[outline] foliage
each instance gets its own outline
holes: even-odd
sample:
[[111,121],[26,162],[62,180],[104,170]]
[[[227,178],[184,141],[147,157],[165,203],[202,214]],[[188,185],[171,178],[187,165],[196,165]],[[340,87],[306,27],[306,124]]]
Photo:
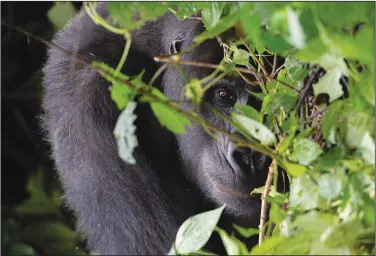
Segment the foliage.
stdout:
[[[267,234],[265,241],[253,248],[248,248],[233,235],[229,235],[223,230],[215,227],[223,207],[190,218],[182,225],[170,253],[196,253],[202,248],[214,230],[219,233],[228,254],[248,254],[252,255],[275,254],[355,254],[374,253],[374,155],[375,151],[374,130],[374,44],[373,40],[374,3],[308,2],[255,2],[237,3],[233,2],[209,3],[184,2],[122,3],[110,4],[110,15],[120,27],[130,32],[148,20],[154,19],[171,10],[179,19],[191,17],[200,12],[206,31],[195,38],[193,47],[206,40],[220,35],[231,27],[236,27],[237,35],[244,38],[248,52],[230,44],[225,61],[251,68],[250,58],[259,65],[255,67],[262,93],[251,93],[264,101],[260,112],[248,106],[236,105],[237,112],[232,114],[233,124],[248,140],[248,145],[270,156],[287,171],[291,183],[290,192],[283,194],[277,193],[274,185],[267,201],[272,204],[269,219],[262,231],[276,225],[271,235]],[[119,107],[124,108],[129,100],[129,93],[140,94],[142,100],[148,102],[161,124],[171,131],[177,133],[185,133],[186,127],[191,127],[191,121],[206,127],[205,121],[195,112],[180,109],[178,105],[168,100],[163,94],[140,81],[119,82],[117,74],[113,72],[109,75],[114,86],[112,93]],[[256,54],[264,52],[284,57],[286,62],[276,73],[265,74],[265,60]],[[203,93],[199,79],[193,78],[187,82],[185,98],[195,104],[201,104]],[[248,236],[256,234],[259,230],[237,227],[239,233]],[[236,70],[235,65],[222,65],[221,69],[228,73]],[[181,59],[175,57],[170,60],[179,68]],[[141,16],[136,22],[130,19],[136,12]],[[319,96],[328,95],[328,101],[320,101]],[[262,194],[263,187],[254,192]],[[213,127],[211,131],[220,132]]]
[[[262,255],[267,254],[374,254],[375,153],[374,126],[375,91],[374,86],[374,3],[370,2],[188,2],[115,2],[109,5],[110,21],[105,27],[112,31],[126,36],[149,20],[154,20],[168,12],[172,12],[180,19],[195,17],[199,12],[206,30],[195,38],[192,48],[204,41],[218,36],[234,26],[237,36],[245,39],[234,42],[224,42],[223,47],[227,52],[224,63],[219,69],[225,74],[234,73],[242,74],[235,64],[254,71],[262,93],[249,92],[263,101],[261,111],[245,105],[236,105],[236,112],[232,113],[231,123],[246,139],[248,146],[272,157],[276,163],[286,171],[291,182],[289,192],[284,194],[277,193],[277,184],[273,184],[266,200],[270,204],[269,221],[260,229],[266,232],[264,241],[253,248],[248,248],[236,237],[215,226],[225,206],[189,218],[180,228],[170,254],[208,253],[201,250],[213,232],[219,233],[228,254]],[[29,199],[14,209],[16,218],[6,219],[3,228],[3,247],[9,255],[37,255],[36,248],[41,248],[45,254],[82,254],[80,250],[74,250],[79,239],[63,221],[59,208],[59,192],[45,193],[40,172],[36,172],[28,184]],[[131,153],[136,145],[133,122],[136,117],[133,112],[137,101],[148,103],[161,124],[173,133],[183,133],[192,128],[192,121],[207,129],[208,125],[196,112],[181,109],[179,105],[169,100],[163,93],[142,81],[142,73],[135,77],[129,77],[102,63],[94,63],[93,67],[112,83],[111,95],[119,109],[125,109],[119,118],[115,133],[118,139],[119,152],[128,162],[135,163]],[[201,104],[206,88],[201,88],[202,83],[196,77],[186,82],[185,98],[193,104]],[[280,69],[271,64],[272,72],[266,72],[267,62],[261,53],[285,58],[285,63]],[[248,237],[259,233],[259,229],[247,229],[235,226],[241,236]],[[25,225],[22,220],[46,215],[54,216],[53,220],[32,222]],[[51,17],[60,10],[71,11],[68,5],[57,5],[50,13]],[[184,64],[177,55],[168,60],[179,68]],[[254,189],[253,193],[264,193],[266,186]],[[64,22],[55,18],[55,27],[62,27]],[[207,81],[219,79],[221,74],[217,73]],[[214,127],[210,127],[210,132],[222,132]],[[95,9],[95,3],[90,3],[89,11]],[[127,39],[126,57],[131,41]],[[247,51],[237,47],[244,43]],[[96,18],[96,13],[91,11],[91,17]],[[325,94],[328,100],[322,99]]]
[[2,244],[2,251],[7,255],[45,255],[62,254],[83,255],[85,254],[81,248],[79,248],[81,240],[80,236],[67,224],[60,208],[62,204],[62,195],[61,191],[56,189],[47,194],[44,185],[44,169],[40,169],[30,177],[27,185],[27,189],[29,193],[29,198],[13,209],[12,217],[4,219],[2,230],[3,237]]

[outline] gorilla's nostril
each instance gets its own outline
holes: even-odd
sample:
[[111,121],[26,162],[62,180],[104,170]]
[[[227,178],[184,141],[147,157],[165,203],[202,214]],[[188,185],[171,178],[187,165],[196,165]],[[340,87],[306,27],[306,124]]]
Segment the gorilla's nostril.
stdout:
[[234,149],[231,154],[230,159],[230,163],[237,175],[241,176],[245,176],[253,173],[254,170],[251,152],[238,149]]

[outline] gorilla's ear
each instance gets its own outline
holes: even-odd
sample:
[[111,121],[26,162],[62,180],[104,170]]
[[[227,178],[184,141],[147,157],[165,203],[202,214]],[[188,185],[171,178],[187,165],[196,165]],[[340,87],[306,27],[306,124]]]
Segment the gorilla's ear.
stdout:
[[176,54],[182,51],[182,47],[184,43],[186,35],[186,33],[181,33],[183,34],[179,34],[174,40],[173,39],[170,45],[170,53],[171,55]]

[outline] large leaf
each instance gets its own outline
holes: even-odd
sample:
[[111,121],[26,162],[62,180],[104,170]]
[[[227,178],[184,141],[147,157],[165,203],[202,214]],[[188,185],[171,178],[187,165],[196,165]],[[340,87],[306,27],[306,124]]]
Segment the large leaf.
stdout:
[[234,12],[223,18],[213,27],[211,29],[204,32],[195,38],[194,37],[194,42],[198,43],[202,43],[206,40],[211,39],[219,35],[234,26],[236,22],[240,20],[242,16],[247,14],[254,7],[252,3],[245,3],[247,4],[243,4],[241,9],[236,12]]
[[260,123],[245,116],[233,113],[233,119],[250,135],[256,139],[260,141],[261,144],[266,145],[271,145],[276,143],[276,138],[274,134],[264,125]]
[[177,234],[176,239],[170,251],[169,255],[174,254],[186,254],[195,252],[201,249],[206,243],[209,239],[217,224],[224,208],[225,208],[225,204],[222,207],[196,215],[187,219],[182,225],[179,229]]
[[289,201],[290,206],[298,210],[308,210],[318,208],[319,204],[319,196],[317,187],[309,177],[308,175],[302,175],[293,179],[291,185]]
[[293,144],[294,149],[290,157],[294,161],[299,163],[303,165],[308,165],[319,157],[323,152],[323,151],[319,146],[318,144],[311,140],[309,139],[303,138],[294,141],[294,146]]
[[220,20],[222,13],[223,10],[226,3],[227,2],[208,2],[207,5],[202,11],[202,20],[207,30],[210,29],[216,25]]
[[344,62],[343,58],[333,53],[330,54],[326,54],[319,59],[316,63],[323,67],[326,71],[326,74],[320,78],[319,82],[313,85],[313,88],[315,96],[320,95],[318,94],[324,93],[329,95],[329,101],[331,102],[337,99],[343,95],[342,85],[340,84],[340,80],[341,76],[348,76],[348,69],[345,62]]
[[339,196],[342,190],[342,184],[340,179],[335,175],[330,173],[326,173],[326,174],[321,175],[318,181],[319,194],[328,199],[331,200]]

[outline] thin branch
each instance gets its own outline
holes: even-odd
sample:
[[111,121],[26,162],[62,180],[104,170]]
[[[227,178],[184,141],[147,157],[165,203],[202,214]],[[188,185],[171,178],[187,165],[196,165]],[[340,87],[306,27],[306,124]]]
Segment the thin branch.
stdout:
[[277,56],[275,53],[273,60],[272,73],[270,74],[274,77],[275,72],[277,68]]
[[299,110],[299,108],[303,101],[305,97],[308,90],[311,86],[312,85],[315,78],[318,73],[318,70],[314,70],[311,75],[306,84],[302,90],[300,94],[300,98],[296,106],[296,114]]
[[260,61],[256,55],[254,51],[252,51],[252,49],[247,45],[243,39],[244,38],[240,38],[241,42],[244,44],[247,49],[253,56],[258,64],[262,70],[264,74],[264,75],[268,75],[268,72],[267,72],[265,67]]
[[318,110],[311,114],[307,119],[307,120],[311,120],[317,116],[321,114],[322,114],[327,111],[328,107],[327,105],[321,109]]
[[[206,63],[193,61],[183,60],[179,60],[180,64],[190,66],[200,67],[207,68],[215,69],[219,66],[216,64]],[[274,80],[294,91],[298,91],[297,89],[286,83],[270,76],[271,75],[260,74],[262,75],[270,80]],[[236,67],[233,69],[238,72],[251,74],[257,77],[260,73],[255,72],[246,68]],[[173,59],[173,58],[161,56],[157,57],[153,57],[156,62],[163,62],[172,63],[176,62]],[[223,70],[223,67],[219,69]]]
[[273,181],[275,161],[274,158],[269,168],[267,179],[265,183],[264,189],[263,193],[261,197],[262,202],[261,203],[261,211],[260,215],[259,232],[259,245],[263,242],[264,238],[264,234],[263,227],[265,224],[267,217],[267,202],[266,200],[270,192]]

